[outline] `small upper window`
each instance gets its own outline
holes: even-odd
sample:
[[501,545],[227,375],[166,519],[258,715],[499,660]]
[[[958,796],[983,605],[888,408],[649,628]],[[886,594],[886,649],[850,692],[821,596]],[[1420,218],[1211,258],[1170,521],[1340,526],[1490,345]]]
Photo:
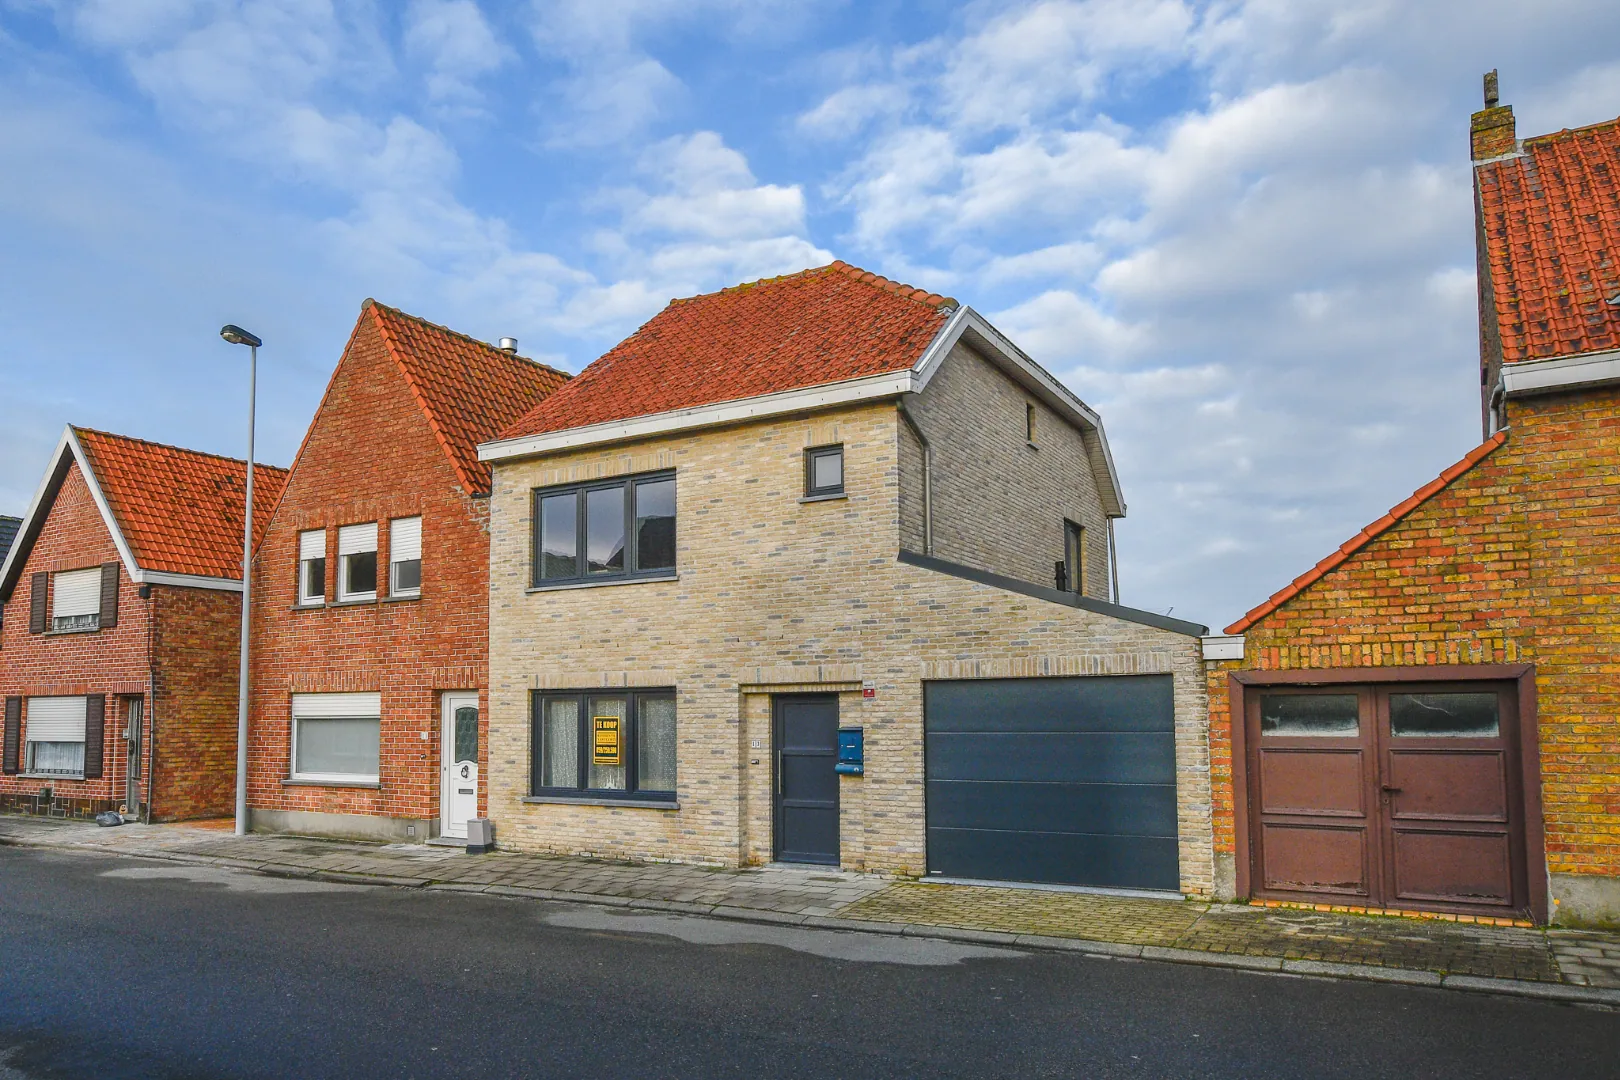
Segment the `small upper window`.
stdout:
[[377,551],[378,531],[376,522],[344,526],[339,529],[339,601],[374,600],[377,594]]
[[1025,420],[1025,434],[1027,443],[1034,444],[1036,440],[1036,406],[1032,403],[1026,403]]
[[813,448],[806,451],[806,497],[813,497],[844,494],[843,446]]
[[394,519],[390,522],[390,572],[389,591],[391,596],[419,596],[421,588],[421,517],[415,517]]
[[301,531],[299,538],[298,604],[319,604],[324,602],[326,593],[326,533],[324,529]]
[[102,571],[100,567],[56,573],[53,580],[52,629],[57,631],[66,630],[93,629],[99,626]]
[[1066,581],[1060,588],[1079,594],[1085,594],[1085,570],[1084,566],[1085,532],[1084,527],[1072,521],[1064,520],[1065,546],[1064,568]]

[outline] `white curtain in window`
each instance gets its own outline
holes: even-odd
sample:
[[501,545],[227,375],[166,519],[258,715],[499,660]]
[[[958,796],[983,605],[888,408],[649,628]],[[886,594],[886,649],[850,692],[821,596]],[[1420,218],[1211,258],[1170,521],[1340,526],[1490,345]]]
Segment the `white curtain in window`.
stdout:
[[85,737],[87,699],[81,696],[73,697],[32,697],[27,700],[26,735],[29,742],[83,742]]
[[378,546],[378,533],[377,522],[344,526],[339,529],[339,555],[349,555],[376,551]]
[[299,560],[304,561],[324,558],[326,553],[326,537],[325,530],[313,530],[300,533],[299,542]]
[[416,517],[393,519],[390,523],[390,561],[396,563],[421,559],[421,517]]
[[53,618],[63,618],[98,614],[100,609],[100,593],[101,571],[100,566],[88,569],[56,573],[54,577],[54,596],[52,608]]

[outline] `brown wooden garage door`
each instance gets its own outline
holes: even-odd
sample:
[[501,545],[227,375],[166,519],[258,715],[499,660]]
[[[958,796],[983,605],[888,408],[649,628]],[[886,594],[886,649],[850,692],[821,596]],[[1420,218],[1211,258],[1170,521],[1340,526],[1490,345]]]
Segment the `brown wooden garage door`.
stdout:
[[1260,897],[1383,907],[1511,915],[1527,910],[1523,800],[1519,782],[1516,693],[1513,684],[1405,684],[1299,688],[1265,687],[1245,695],[1253,892]]

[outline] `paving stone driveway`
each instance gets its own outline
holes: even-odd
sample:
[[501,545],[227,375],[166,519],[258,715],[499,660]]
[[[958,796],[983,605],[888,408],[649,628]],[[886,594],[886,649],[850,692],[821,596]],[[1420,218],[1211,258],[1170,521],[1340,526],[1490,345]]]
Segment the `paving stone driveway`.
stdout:
[[775,867],[737,871],[668,864],[625,864],[586,859],[501,853],[472,857],[455,848],[418,845],[375,845],[280,836],[235,837],[226,829],[171,825],[112,828],[3,815],[0,819],[0,843],[85,849],[206,862],[280,874],[615,904],[782,919],[825,918],[911,928],[936,927],[1169,948],[1205,953],[1370,966],[1609,989],[1620,988],[1620,935],[1472,925],[1439,921],[1140,898],[1065,891],[904,882],[815,868]]

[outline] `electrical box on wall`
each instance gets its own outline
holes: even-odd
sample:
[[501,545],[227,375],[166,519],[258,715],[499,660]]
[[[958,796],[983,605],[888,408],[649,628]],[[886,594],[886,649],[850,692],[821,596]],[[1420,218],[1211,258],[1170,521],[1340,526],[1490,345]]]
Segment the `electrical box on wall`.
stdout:
[[863,728],[839,728],[838,735],[838,758],[834,769],[839,775],[864,775],[864,763]]

